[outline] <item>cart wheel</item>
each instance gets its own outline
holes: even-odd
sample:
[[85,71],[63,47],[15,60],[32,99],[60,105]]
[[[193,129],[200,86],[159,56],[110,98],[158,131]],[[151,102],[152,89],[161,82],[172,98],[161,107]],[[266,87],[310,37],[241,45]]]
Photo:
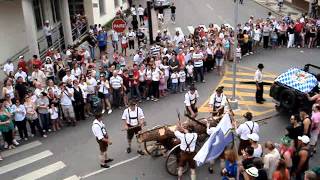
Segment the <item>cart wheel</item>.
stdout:
[[[166,169],[169,174],[174,176],[178,176],[178,168],[180,152],[180,145],[181,144],[177,145],[169,151],[166,161]],[[184,167],[183,172],[183,174],[187,172],[189,168],[188,169],[188,164]]]
[[158,157],[162,156],[165,151],[166,151],[165,149],[159,142],[155,141],[150,141],[148,142],[144,142],[144,148],[148,155],[152,156],[153,157]]

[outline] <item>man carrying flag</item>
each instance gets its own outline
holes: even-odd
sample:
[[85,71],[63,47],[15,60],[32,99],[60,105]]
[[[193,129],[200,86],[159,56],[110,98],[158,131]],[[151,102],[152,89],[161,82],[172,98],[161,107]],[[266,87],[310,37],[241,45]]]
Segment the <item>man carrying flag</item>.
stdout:
[[207,163],[219,157],[224,151],[225,147],[227,147],[232,141],[233,143],[233,135],[232,130],[233,128],[230,116],[227,112],[221,120],[214,130],[212,128],[212,133],[208,139],[202,147],[195,156],[194,159],[197,163],[198,166],[203,165],[201,164]]

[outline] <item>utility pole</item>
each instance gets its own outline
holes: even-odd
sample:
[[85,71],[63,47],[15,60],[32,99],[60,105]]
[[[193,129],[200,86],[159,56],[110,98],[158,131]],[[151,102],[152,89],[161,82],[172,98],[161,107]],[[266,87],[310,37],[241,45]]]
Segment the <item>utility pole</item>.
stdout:
[[149,36],[149,40],[150,44],[153,44],[153,35],[152,20],[151,14],[152,2],[149,0],[147,2],[147,8],[148,22]]
[[233,72],[233,85],[232,94],[232,98],[230,102],[232,110],[233,109],[238,109],[238,101],[236,99],[236,65],[237,61],[236,60],[236,56],[237,52],[236,51],[238,44],[237,36],[238,34],[238,30],[237,25],[238,27],[239,10],[239,0],[236,0],[235,6],[234,9],[234,43],[234,49],[233,68],[232,66]]

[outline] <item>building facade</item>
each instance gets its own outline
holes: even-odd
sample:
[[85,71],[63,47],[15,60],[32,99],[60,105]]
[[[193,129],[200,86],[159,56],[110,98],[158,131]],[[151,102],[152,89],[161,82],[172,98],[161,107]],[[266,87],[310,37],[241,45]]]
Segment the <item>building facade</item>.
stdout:
[[[84,34],[86,33],[89,24],[104,24],[113,19],[120,7],[127,8],[127,4],[126,0],[6,0],[4,1],[0,0],[0,64],[4,64],[7,59],[12,59],[14,62],[20,55],[24,55],[26,59],[28,59],[35,55],[42,57],[46,52],[48,48],[63,50],[67,45],[71,44]],[[44,27],[46,22],[49,22],[49,27],[51,34],[51,42],[49,42],[46,36],[46,32]]]
[[[307,13],[309,10],[309,5],[310,1],[312,2],[315,0],[285,0],[288,2],[294,5],[295,6],[300,8],[306,11]],[[318,3],[318,6],[320,6],[320,0]]]

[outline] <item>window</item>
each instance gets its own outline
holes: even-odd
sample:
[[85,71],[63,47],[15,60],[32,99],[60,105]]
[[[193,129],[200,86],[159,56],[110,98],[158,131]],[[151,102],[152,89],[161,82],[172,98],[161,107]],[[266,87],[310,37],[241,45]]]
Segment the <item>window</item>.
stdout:
[[106,14],[105,9],[105,0],[99,0],[99,4],[100,16],[102,16]]
[[60,6],[59,1],[54,0],[50,0],[51,4],[51,8],[53,17],[53,20],[55,23],[61,21]]
[[43,23],[42,9],[42,5],[41,0],[33,0],[33,7],[35,18],[36,23],[37,27],[37,29],[42,29]]
[[119,0],[114,0],[114,3],[115,7],[119,7]]

